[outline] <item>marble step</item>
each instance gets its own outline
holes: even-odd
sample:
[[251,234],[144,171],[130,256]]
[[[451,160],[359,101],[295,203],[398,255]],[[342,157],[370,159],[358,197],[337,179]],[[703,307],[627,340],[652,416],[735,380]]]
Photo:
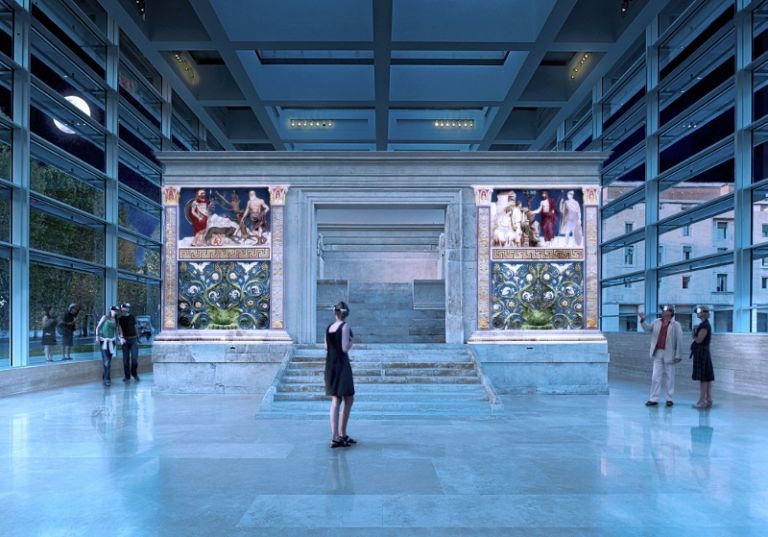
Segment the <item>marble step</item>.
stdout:
[[[407,401],[397,400],[373,401],[355,400],[352,412],[356,415],[363,413],[379,412],[398,413],[404,412],[409,413],[462,413],[470,414],[491,412],[491,405],[486,401],[479,400],[475,401],[443,401],[437,400],[423,401],[419,400]],[[277,411],[285,413],[323,412],[327,417],[329,403],[328,398],[321,400],[295,401],[275,401],[269,410],[273,412]]]
[[[423,376],[427,377],[468,376],[474,376],[472,370],[467,370],[444,368],[405,368],[401,369],[393,368],[366,368],[353,366],[352,370],[354,376],[380,376],[384,377],[399,376]],[[284,373],[284,377],[305,376],[324,376],[324,369],[314,368],[308,368],[294,369],[288,368]]]
[[[373,361],[351,360],[351,364],[353,368],[371,369],[372,368],[406,369],[441,368],[455,370],[463,370],[465,369],[474,370],[474,362],[442,362],[414,361],[410,362],[400,361]],[[312,359],[310,360],[292,361],[288,369],[307,369],[318,368],[323,369],[325,366],[325,360]]]
[[[362,362],[366,361],[389,362],[395,361],[408,362],[412,362],[416,361],[423,362],[429,361],[438,362],[465,362],[469,361],[466,351],[455,352],[434,350],[432,351],[415,351],[394,349],[389,351],[385,350],[381,350],[365,349],[354,346],[349,352],[350,360]],[[301,361],[324,360],[326,355],[326,350],[321,347],[317,349],[299,349],[295,351],[291,361]]]
[[[388,402],[392,403],[411,402],[420,402],[425,403],[439,402],[441,403],[446,402],[461,403],[469,401],[474,402],[484,402],[487,404],[488,399],[485,393],[480,391],[472,393],[453,393],[441,394],[432,392],[428,393],[411,393],[406,395],[399,393],[387,394],[386,392],[374,394],[375,396],[371,394],[356,393],[355,398],[355,407],[362,402]],[[330,397],[320,392],[278,392],[274,396],[273,401],[329,401]]]
[[[356,387],[356,393],[362,396],[372,396],[382,393],[392,395],[417,393],[422,394],[434,393],[439,394],[448,394],[477,393],[478,389],[483,389],[476,384],[364,384]],[[277,392],[320,392],[324,393],[325,388],[323,383],[319,383],[295,384],[290,383],[286,384],[281,384],[278,388]]]
[[[354,377],[355,384],[379,383],[412,384],[480,384],[480,378],[477,376],[383,376],[379,375],[375,376],[361,376],[359,375]],[[319,375],[315,376],[284,376],[281,382],[287,384],[291,383],[298,384],[311,384],[323,382],[323,377]]]

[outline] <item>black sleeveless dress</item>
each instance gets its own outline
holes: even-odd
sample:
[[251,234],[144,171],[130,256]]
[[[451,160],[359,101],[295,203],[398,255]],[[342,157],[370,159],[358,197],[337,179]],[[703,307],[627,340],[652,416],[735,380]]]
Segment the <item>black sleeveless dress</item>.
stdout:
[[330,332],[330,324],[325,333],[327,350],[325,370],[325,392],[327,396],[351,396],[355,394],[352,372],[348,354],[342,350],[342,332],[343,328],[346,323],[341,323],[337,328],[335,332]]
[[710,351],[711,327],[709,321],[704,319],[696,328],[694,332],[694,338],[698,333],[700,329],[707,329],[707,334],[702,343],[698,344],[694,341],[691,346],[691,353],[693,361],[692,379],[704,382],[715,381],[714,374]]

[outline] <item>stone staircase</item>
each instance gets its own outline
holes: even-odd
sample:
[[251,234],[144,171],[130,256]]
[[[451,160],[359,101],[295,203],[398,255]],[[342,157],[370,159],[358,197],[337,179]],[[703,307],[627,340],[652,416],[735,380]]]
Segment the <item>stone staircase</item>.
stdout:
[[[463,345],[424,345],[402,344],[398,345],[355,345],[350,354],[356,391],[353,413],[358,416],[487,416],[501,407],[490,384],[484,379],[468,350]],[[272,388],[266,395],[259,410],[260,416],[328,416],[329,399],[324,392],[324,375],[325,351],[322,346],[296,345],[292,358]]]

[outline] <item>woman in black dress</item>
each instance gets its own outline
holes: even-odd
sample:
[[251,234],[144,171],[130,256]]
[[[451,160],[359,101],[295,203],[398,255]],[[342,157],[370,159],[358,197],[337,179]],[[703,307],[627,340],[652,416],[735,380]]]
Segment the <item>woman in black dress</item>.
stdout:
[[692,379],[700,381],[700,396],[698,401],[693,407],[700,409],[712,407],[712,383],[714,380],[714,374],[710,351],[711,327],[708,321],[709,311],[707,307],[700,307],[697,311],[697,315],[701,322],[696,328],[694,332],[694,340],[691,346],[691,353],[693,360],[693,364]]
[[[349,307],[342,301],[334,306],[335,320],[326,330],[325,339],[325,345],[327,352],[325,370],[325,385],[326,395],[332,398],[330,410],[330,421],[332,436],[330,448],[347,447],[357,442],[346,434],[347,426],[354,397],[354,384],[348,352],[352,345],[353,336],[351,328],[345,321],[349,313]],[[342,399],[345,405],[339,421],[339,415]]]

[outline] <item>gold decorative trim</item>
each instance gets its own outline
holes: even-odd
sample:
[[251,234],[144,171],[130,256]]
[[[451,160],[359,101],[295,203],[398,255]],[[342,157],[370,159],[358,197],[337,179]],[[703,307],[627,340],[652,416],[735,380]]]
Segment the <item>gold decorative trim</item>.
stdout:
[[491,255],[493,260],[582,260],[585,256],[584,250],[580,248],[526,248],[492,248]]
[[270,252],[270,248],[179,248],[179,260],[269,260],[271,257]]

